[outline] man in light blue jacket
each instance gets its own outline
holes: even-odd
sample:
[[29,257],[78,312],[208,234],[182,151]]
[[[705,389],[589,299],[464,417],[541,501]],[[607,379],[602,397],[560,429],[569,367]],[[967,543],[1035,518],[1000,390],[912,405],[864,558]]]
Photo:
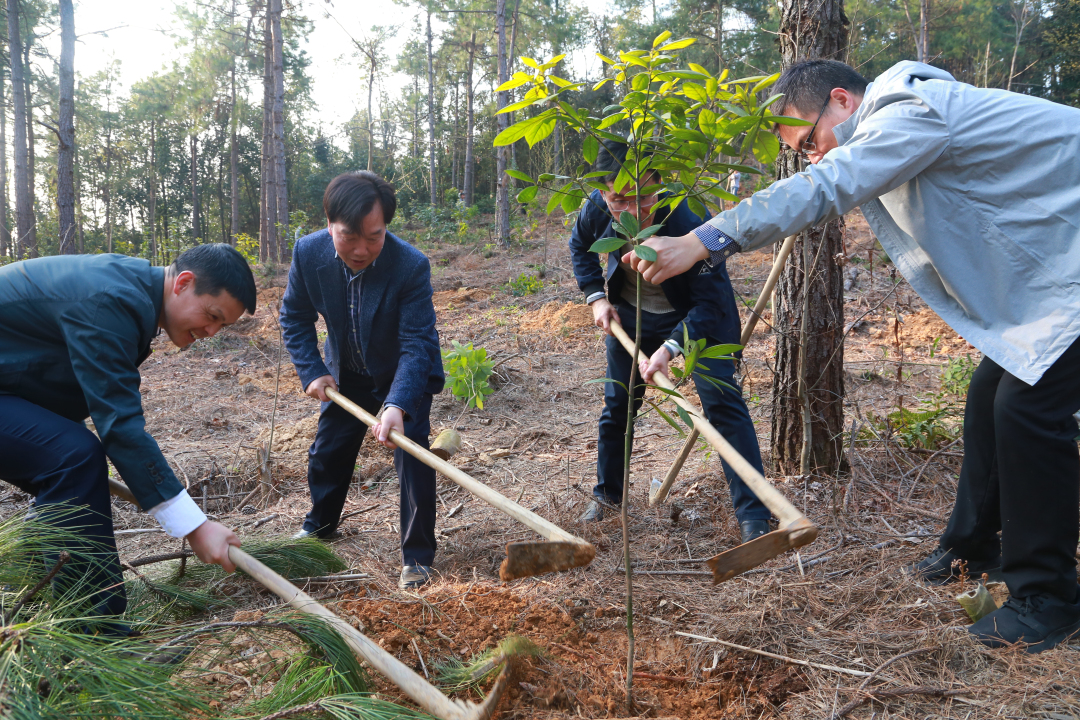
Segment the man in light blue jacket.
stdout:
[[774,88],[784,95],[773,111],[812,122],[809,126],[780,126],[780,138],[812,163],[805,171],[777,182],[685,236],[650,239],[659,259],[652,263],[625,256],[649,281],[659,283],[704,259],[714,264],[737,252],[755,250],[859,207],[897,268],[933,310],[985,355],[969,389],[964,428],[965,454],[954,510],[936,552],[909,570],[929,582],[944,583],[956,579],[957,561],[965,561],[969,574],[1000,571],[1011,591],[1010,601],[969,629],[980,642],[993,647],[1020,642],[1031,652],[1049,649],[1080,630],[1080,601],[1075,558],[1080,521],[1080,467],[1073,414],[1080,406],[1080,123],[1080,110],[1024,95],[961,84],[943,70],[910,61],[897,64],[870,84],[843,62],[816,60],[792,65]]

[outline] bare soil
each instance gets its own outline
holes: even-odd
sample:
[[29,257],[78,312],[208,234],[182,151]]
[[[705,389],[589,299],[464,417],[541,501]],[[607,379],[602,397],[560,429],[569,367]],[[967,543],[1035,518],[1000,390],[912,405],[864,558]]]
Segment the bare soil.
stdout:
[[[852,474],[769,478],[823,530],[815,543],[719,586],[713,586],[702,562],[739,542],[721,467],[714,454],[701,447],[688,460],[666,506],[648,508],[649,480],[663,476],[683,441],[655,412],[639,420],[630,488],[636,652],[633,712],[627,711],[624,689],[627,641],[620,527],[616,517],[586,527],[577,521],[595,481],[596,425],[602,405],[602,388],[585,382],[604,376],[604,341],[573,279],[565,230],[557,220],[540,222],[515,245],[484,258],[479,243],[424,248],[432,262],[441,340],[484,346],[498,367],[484,411],[468,410],[447,391],[436,397],[432,411],[433,435],[452,425],[465,439],[454,464],[517,502],[595,544],[598,556],[588,568],[505,583],[497,578],[505,544],[537,536],[446,480],[440,478],[436,580],[418,593],[398,591],[398,491],[390,452],[366,440],[359,461],[336,551],[371,580],[312,585],[309,590],[419,672],[449,657],[469,658],[511,633],[522,633],[545,651],[522,666],[499,709],[500,718],[643,717],[710,718],[827,718],[855,699],[868,701],[846,715],[855,718],[1064,718],[1080,716],[1079,644],[1030,657],[1017,650],[987,650],[970,641],[954,588],[927,587],[903,576],[900,568],[928,553],[951,508],[963,442],[925,452],[905,448],[889,426],[874,419],[939,391],[942,365],[979,354],[926,307],[885,259],[860,214],[847,217],[845,407]],[[182,353],[159,339],[142,372],[147,426],[184,482],[204,480],[207,511],[245,536],[294,533],[308,509],[306,450],[313,437],[319,404],[303,395],[287,357],[281,357],[275,314],[286,275],[282,271],[262,281],[257,314]],[[768,467],[773,341],[765,314],[745,353],[744,388]],[[769,251],[737,256],[727,264],[737,296],[752,306],[772,263]],[[885,667],[874,679],[796,665],[677,635],[677,631],[723,640],[802,660],[866,672]],[[118,536],[123,559],[178,549],[179,541],[145,532]],[[544,272],[541,292],[516,298],[504,287],[510,277]],[[257,449],[268,440],[273,422],[272,487],[258,488]],[[153,528],[154,521],[115,500],[118,529]],[[242,612],[272,608],[278,600],[251,586]],[[0,494],[0,516],[24,511],[25,495]],[[243,692],[243,679],[221,676],[223,698]]]

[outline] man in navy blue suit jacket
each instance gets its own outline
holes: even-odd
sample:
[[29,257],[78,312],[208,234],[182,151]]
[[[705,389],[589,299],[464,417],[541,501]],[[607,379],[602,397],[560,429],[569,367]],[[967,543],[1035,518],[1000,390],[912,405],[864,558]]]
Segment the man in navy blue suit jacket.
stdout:
[[[634,271],[620,261],[622,251],[609,253],[604,270],[589,249],[596,240],[617,235],[612,226],[612,215],[627,211],[639,218],[641,227],[662,223],[662,234],[675,235],[677,227],[692,230],[704,222],[682,203],[673,212],[666,207],[653,212],[659,196],[626,197],[612,188],[628,151],[625,144],[603,143],[594,170],[609,172],[603,179],[610,190],[595,190],[577,218],[570,240],[575,276],[593,311],[595,323],[606,331],[607,377],[629,384],[630,357],[610,331],[610,322],[619,322],[632,338],[636,333]],[[691,339],[706,338],[709,345],[740,342],[740,320],[725,265],[700,262],[688,271],[657,285],[642,282],[642,351],[651,357],[640,369],[646,383],[655,371],[667,374],[668,365],[678,353],[684,338],[684,324]],[[581,517],[585,522],[602,519],[604,505],[620,505],[623,489],[625,430],[629,401],[627,392],[617,384],[605,383],[605,406],[599,423],[597,483],[593,491],[595,499]],[[740,390],[723,390],[695,376],[695,383],[708,419],[759,472],[763,468],[756,433]],[[726,463],[722,462],[744,543],[768,532],[770,512]],[[708,375],[738,389],[732,361],[707,360]],[[635,388],[634,413],[640,408],[645,386]],[[641,186],[657,182],[646,177]]]
[[[337,528],[366,426],[327,398],[326,389],[335,389],[373,414],[383,413],[373,432],[377,441],[393,450],[400,486],[400,532],[403,567],[399,584],[402,588],[416,588],[428,581],[436,549],[435,528],[436,472],[400,449],[388,439],[394,429],[427,449],[430,430],[429,416],[433,395],[443,390],[444,380],[432,295],[429,261],[421,252],[386,230],[397,209],[393,186],[369,171],[342,174],[328,184],[323,203],[329,227],[297,241],[281,310],[281,323],[286,344],[306,394],[322,402],[317,434],[309,452],[308,480],[313,505],[298,536],[332,537]],[[320,314],[328,327],[324,358],[321,354],[315,324]]]

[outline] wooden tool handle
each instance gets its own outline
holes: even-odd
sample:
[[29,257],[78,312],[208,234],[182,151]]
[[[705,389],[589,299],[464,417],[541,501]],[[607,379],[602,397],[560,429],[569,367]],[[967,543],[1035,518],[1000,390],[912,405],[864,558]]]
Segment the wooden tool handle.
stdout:
[[788,257],[792,250],[797,236],[789,236],[785,240],[777,254],[773,266],[764,286],[756,302],[751,315],[743,329],[739,343],[745,347],[749,341],[754,329],[762,314]]
[[491,697],[481,707],[448,698],[415,672],[350,625],[284,578],[239,548],[229,546],[229,559],[238,567],[298,611],[319,617],[335,629],[354,652],[376,670],[389,679],[426,711],[444,720],[481,720],[489,716],[494,704],[488,709]]
[[[778,491],[707,421],[702,412],[691,403],[680,396],[671,396],[673,400],[690,414],[697,430],[718,452],[721,456],[750,488],[755,495],[776,515],[782,528],[805,517]],[[634,344],[619,323],[613,321],[610,325],[612,333],[621,343],[629,354],[633,354]],[[653,374],[652,383],[667,390],[674,390],[674,386],[666,376],[659,372]],[[639,360],[647,360],[644,354],[639,352]]]
[[[436,470],[472,494],[495,507],[505,514],[515,519],[549,540],[588,544],[584,540],[568,533],[547,520],[521,506],[484,484],[476,480],[455,466],[443,460],[405,436],[395,431],[391,431],[388,438],[404,451]],[[337,391],[328,389],[326,393],[333,401],[369,426],[373,426],[378,422],[375,417]]]
[[654,507],[664,502],[671,488],[700,435],[699,430],[695,427],[687,437],[679,453],[660,486],[654,494],[650,495],[649,506]]

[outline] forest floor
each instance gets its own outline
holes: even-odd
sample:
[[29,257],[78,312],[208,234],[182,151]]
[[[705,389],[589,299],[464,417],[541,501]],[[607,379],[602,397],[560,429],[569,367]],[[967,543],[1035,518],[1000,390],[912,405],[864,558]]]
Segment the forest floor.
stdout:
[[[1080,644],[1029,657],[1019,650],[987,650],[968,639],[966,616],[954,598],[959,589],[925,586],[904,576],[900,568],[930,552],[950,510],[963,448],[958,436],[962,401],[946,390],[980,356],[935,316],[897,276],[857,212],[847,218],[845,386],[845,444],[853,473],[769,478],[822,529],[816,543],[715,587],[702,561],[738,544],[738,531],[718,459],[701,447],[691,455],[665,506],[648,508],[649,480],[664,475],[683,441],[653,412],[638,423],[630,490],[636,644],[635,716],[664,718],[826,718],[842,711],[852,718],[1080,718]],[[620,524],[615,516],[587,527],[577,521],[595,481],[596,425],[602,406],[602,386],[585,382],[605,376],[604,341],[573,279],[563,225],[554,220],[534,228],[513,248],[492,250],[481,242],[424,248],[431,259],[441,340],[484,346],[498,367],[484,410],[470,410],[445,390],[432,407],[433,435],[452,425],[465,441],[454,465],[596,546],[598,556],[587,568],[502,584],[497,575],[505,544],[535,535],[440,477],[436,580],[418,592],[399,592],[398,493],[391,452],[365,441],[335,551],[368,580],[313,584],[307,589],[420,673],[451,657],[466,659],[514,632],[533,640],[545,652],[520,666],[499,709],[498,718],[625,718],[626,636]],[[304,469],[319,406],[302,393],[288,357],[280,358],[276,312],[285,280],[284,272],[263,278],[257,314],[182,353],[161,338],[142,370],[146,425],[184,482],[207,479],[193,497],[244,538],[298,531],[309,505]],[[765,315],[745,353],[744,388],[769,468],[772,339]],[[772,264],[769,251],[735,256],[727,265],[738,296],[752,304]],[[124,560],[178,548],[179,542],[150,531],[118,536]],[[799,660],[876,674],[871,678],[784,662],[678,635],[676,631],[737,643]],[[275,425],[272,456],[273,490],[240,503],[258,484],[256,449],[268,440],[272,417]],[[113,501],[118,530],[153,528],[156,524],[121,501]],[[508,280],[544,268],[542,290],[519,298],[507,292]],[[247,617],[278,604],[277,598],[250,588],[238,613]],[[218,685],[225,698],[249,692],[242,676],[224,674]],[[0,497],[0,517],[24,511],[26,496]],[[897,408],[934,411],[898,424]],[[402,697],[381,677],[376,683],[386,698]]]

